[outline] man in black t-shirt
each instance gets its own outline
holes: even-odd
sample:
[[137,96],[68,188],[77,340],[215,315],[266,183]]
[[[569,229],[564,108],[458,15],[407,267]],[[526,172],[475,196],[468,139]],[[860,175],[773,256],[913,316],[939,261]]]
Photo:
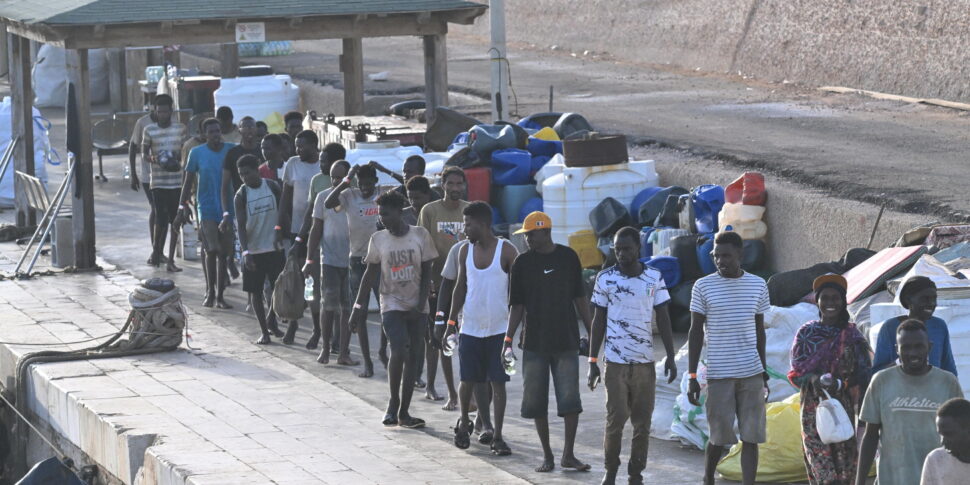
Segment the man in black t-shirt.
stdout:
[[548,472],[555,468],[555,460],[549,443],[548,410],[549,376],[553,375],[558,415],[564,419],[566,429],[564,447],[559,466],[586,472],[592,467],[576,459],[573,451],[579,415],[582,411],[579,389],[579,332],[577,322],[577,311],[589,336],[591,328],[591,316],[582,278],[582,268],[577,254],[571,248],[553,243],[551,236],[552,220],[543,212],[533,212],[526,217],[520,230],[515,233],[525,233],[529,250],[516,258],[510,273],[509,303],[511,307],[505,345],[507,350],[511,348],[514,336],[525,314],[526,323],[522,344],[523,394],[521,412],[523,418],[534,420],[544,454],[543,463],[535,471]]
[[[229,149],[224,159],[221,192],[224,208],[227,213],[234,205],[234,197],[243,183],[238,173],[237,162],[243,155],[253,155],[262,163],[263,159],[254,118],[247,116],[240,120],[238,127],[241,138],[241,143]],[[224,218],[228,224],[232,224],[232,218],[228,216]]]

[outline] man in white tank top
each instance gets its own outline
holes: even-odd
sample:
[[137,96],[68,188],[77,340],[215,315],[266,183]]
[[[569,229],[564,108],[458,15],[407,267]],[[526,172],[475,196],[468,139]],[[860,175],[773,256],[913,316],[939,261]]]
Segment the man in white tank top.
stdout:
[[[460,374],[459,396],[461,415],[455,429],[454,445],[462,449],[469,448],[472,424],[469,418],[469,408],[473,392],[484,423],[488,423],[489,401],[486,383],[490,383],[494,401],[494,430],[490,444],[492,454],[507,456],[512,452],[501,437],[506,403],[506,382],[510,379],[505,372],[502,354],[505,333],[508,327],[508,296],[509,272],[518,252],[511,244],[497,238],[491,230],[493,210],[486,202],[474,202],[463,210],[464,228],[469,243],[459,251],[459,275],[455,287],[446,337],[456,331],[460,332],[459,348]],[[462,314],[462,326],[457,330],[456,319]]]

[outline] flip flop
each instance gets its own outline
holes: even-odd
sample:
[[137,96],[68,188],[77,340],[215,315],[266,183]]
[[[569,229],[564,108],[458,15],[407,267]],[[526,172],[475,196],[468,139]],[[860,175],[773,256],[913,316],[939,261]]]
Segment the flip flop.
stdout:
[[478,440],[480,444],[487,445],[492,444],[493,440],[493,432],[487,430],[482,432],[479,436]]
[[498,456],[506,456],[511,455],[511,450],[502,438],[494,440],[491,444],[490,448],[492,454]]
[[463,424],[461,418],[459,418],[454,428],[454,443],[457,448],[462,449],[468,449],[470,445],[469,433],[466,425]]
[[414,429],[423,428],[426,424],[424,420],[419,418],[411,417],[410,416],[400,419],[400,426],[404,428],[410,429]]
[[385,427],[391,427],[399,425],[398,418],[392,414],[389,413],[384,416],[382,423]]

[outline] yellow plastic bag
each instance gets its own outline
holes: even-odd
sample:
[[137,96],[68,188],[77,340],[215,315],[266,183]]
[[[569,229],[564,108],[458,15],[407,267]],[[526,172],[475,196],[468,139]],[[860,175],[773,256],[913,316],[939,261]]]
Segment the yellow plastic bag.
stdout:
[[285,133],[285,124],[283,118],[281,114],[277,112],[273,112],[263,120],[267,125],[268,133]]
[[[803,482],[808,480],[804,462],[801,434],[800,395],[796,393],[783,401],[766,404],[767,428],[767,441],[759,446],[759,463],[756,478],[757,482]],[[741,443],[736,443],[718,465],[717,470],[726,479],[740,481],[742,477],[740,463]]]

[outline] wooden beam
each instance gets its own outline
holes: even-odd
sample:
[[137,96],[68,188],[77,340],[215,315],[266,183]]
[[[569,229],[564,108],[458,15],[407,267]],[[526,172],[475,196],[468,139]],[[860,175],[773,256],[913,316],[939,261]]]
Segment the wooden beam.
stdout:
[[8,38],[6,26],[0,23],[0,76],[9,74],[10,59],[8,55]]
[[227,43],[220,46],[221,50],[221,54],[220,58],[221,62],[221,71],[220,73],[222,78],[236,78],[239,74],[239,64],[238,45],[234,43]]
[[[419,36],[447,33],[446,21],[442,15],[433,14],[427,23],[419,23],[417,14],[401,14],[384,17],[370,16],[358,20],[357,16],[327,17],[304,17],[299,29],[292,29],[289,18],[267,19],[265,23],[267,41],[293,40],[306,40],[406,36]],[[161,32],[160,23],[144,24],[123,24],[106,26],[104,37],[97,39],[91,37],[91,27],[55,27],[57,35],[65,38],[64,44],[69,48],[91,48],[153,46],[162,45],[221,44],[235,42],[234,21],[204,21],[198,24],[185,24],[173,23],[171,32]]]
[[344,116],[363,115],[364,105],[364,86],[362,38],[344,38],[343,43],[343,50],[340,56],[340,69],[343,74],[344,96]]
[[426,118],[429,125],[434,118],[436,106],[449,106],[448,89],[447,64],[446,35],[429,35],[423,36],[426,104]]
[[148,51],[143,49],[126,50],[124,55],[125,59],[125,76],[126,110],[131,111],[142,111],[144,108],[144,95],[139,85],[138,81],[143,79],[145,75],[145,70],[148,65]]
[[[34,142],[34,126],[32,114],[33,98],[31,79],[30,40],[23,37],[11,35],[8,40],[12,59],[10,76],[13,107],[12,120],[12,134],[21,138],[14,153],[14,169],[30,175],[35,175]],[[16,223],[18,227],[32,226],[36,224],[36,215],[28,206],[21,187],[15,183],[15,193]],[[8,170],[7,176],[13,178],[13,172]]]
[[7,19],[1,19],[7,27],[8,32],[26,38],[60,47],[64,47],[64,38],[62,37],[63,31],[58,31],[51,27],[44,25],[33,24],[29,25],[11,21]]
[[90,105],[90,91],[88,53],[86,49],[67,51],[67,72],[69,81],[74,84],[77,106],[80,153],[75,154],[76,171],[74,185],[71,190],[72,202],[72,221],[74,241],[75,267],[79,269],[95,268],[95,221],[93,187],[94,182],[93,175]]
[[121,48],[112,48],[108,50],[108,62],[109,74],[108,81],[110,102],[112,111],[115,112],[125,111],[125,101],[127,88],[125,84],[126,71],[125,70],[125,51]]

